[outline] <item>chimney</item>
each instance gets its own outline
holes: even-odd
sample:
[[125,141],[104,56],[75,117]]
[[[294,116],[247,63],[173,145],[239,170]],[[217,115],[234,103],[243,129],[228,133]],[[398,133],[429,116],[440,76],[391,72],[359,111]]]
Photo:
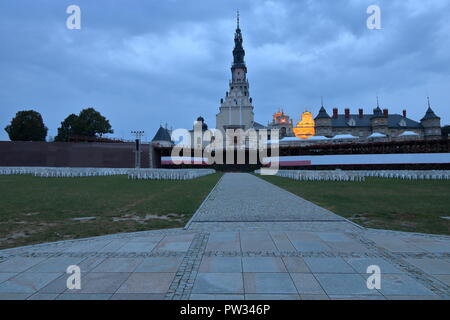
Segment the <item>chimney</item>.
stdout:
[[386,118],[389,114],[389,113],[388,109],[383,109],[383,113],[385,117],[386,115]]
[[346,119],[350,118],[350,110],[351,109],[347,108],[345,110],[345,118],[348,118]]
[[333,111],[333,118],[338,118],[338,108],[334,108]]
[[359,111],[359,117],[361,120],[364,116],[363,111],[364,110],[360,108],[358,111]]
[[407,110],[403,110],[403,117],[406,118],[407,116]]

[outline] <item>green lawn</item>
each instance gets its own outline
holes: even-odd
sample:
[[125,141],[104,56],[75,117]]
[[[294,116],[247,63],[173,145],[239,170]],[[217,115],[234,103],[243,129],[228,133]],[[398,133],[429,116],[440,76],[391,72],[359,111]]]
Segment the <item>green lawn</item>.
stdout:
[[450,235],[450,221],[440,217],[450,216],[450,181],[436,181],[432,180],[410,181],[395,179],[368,178],[365,182],[327,182],[323,181],[311,182],[299,181],[273,176],[259,176],[262,178],[289,191],[332,211],[361,225],[372,228],[387,229],[416,232]]
[[[124,176],[73,178],[41,178],[25,175],[0,176],[0,248],[6,248],[45,242],[95,236],[108,234],[184,226],[222,175],[218,173],[192,180],[180,181],[131,180]],[[94,221],[75,221],[71,219],[80,217],[97,217]]]

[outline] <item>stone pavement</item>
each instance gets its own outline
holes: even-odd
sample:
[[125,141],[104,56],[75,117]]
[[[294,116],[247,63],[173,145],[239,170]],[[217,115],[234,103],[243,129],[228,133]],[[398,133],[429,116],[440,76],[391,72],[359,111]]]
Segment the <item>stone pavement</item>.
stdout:
[[[212,191],[185,228],[121,234],[17,248],[0,251],[0,299],[259,299],[450,299],[450,237],[364,229],[348,221],[249,174],[226,174]],[[380,290],[368,290],[366,284],[366,268],[371,265],[379,265],[382,274]],[[69,265],[78,265],[82,270],[81,290],[68,290],[66,284],[69,275],[64,272]]]

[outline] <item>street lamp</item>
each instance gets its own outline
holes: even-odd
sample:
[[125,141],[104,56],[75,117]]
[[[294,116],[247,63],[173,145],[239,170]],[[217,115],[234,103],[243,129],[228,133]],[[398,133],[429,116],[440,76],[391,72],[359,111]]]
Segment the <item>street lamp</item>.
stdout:
[[135,135],[136,139],[135,140],[135,168],[140,168],[141,166],[141,153],[140,142],[141,138],[144,134],[144,131],[131,131],[131,134]]

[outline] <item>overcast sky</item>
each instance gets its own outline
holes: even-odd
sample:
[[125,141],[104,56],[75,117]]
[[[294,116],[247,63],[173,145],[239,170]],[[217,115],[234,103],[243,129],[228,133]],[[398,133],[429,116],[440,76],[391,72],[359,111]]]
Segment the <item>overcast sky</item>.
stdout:
[[[424,115],[427,105],[426,96],[430,96],[433,109],[442,119],[443,124],[450,124],[450,0],[395,0],[377,1],[355,0],[303,0],[270,1],[256,0],[243,1],[225,0],[130,0],[126,1],[100,0],[0,0],[0,140],[9,140],[4,128],[18,110],[33,109],[41,113],[52,137],[65,116],[93,106],[109,119],[115,131],[113,137],[129,139],[131,130],[145,130],[150,140],[161,123],[177,128],[191,128],[194,120],[202,114],[210,127],[214,127],[220,100],[228,89],[237,8],[241,13],[241,21],[251,94],[255,108],[255,120],[265,125],[280,106],[297,122],[304,109],[317,113],[322,95],[329,114],[333,107],[351,108],[354,113],[359,108],[372,112],[379,94],[381,108],[389,108],[391,113],[400,113],[406,108],[411,119],[418,120]],[[367,6],[378,3],[382,13],[382,30],[370,30],[366,28]],[[79,5],[82,13],[80,30],[67,30],[66,25],[66,8],[72,4]]]

